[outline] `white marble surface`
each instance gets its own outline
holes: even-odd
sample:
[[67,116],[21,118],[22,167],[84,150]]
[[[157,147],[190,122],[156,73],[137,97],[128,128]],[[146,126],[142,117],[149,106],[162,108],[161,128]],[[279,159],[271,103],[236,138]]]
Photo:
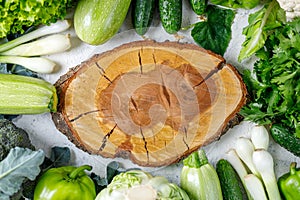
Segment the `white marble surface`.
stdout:
[[[93,166],[93,172],[101,176],[105,176],[105,166],[113,159],[105,159],[100,156],[91,155],[77,148],[61,133],[56,129],[49,113],[46,114],[22,116],[14,120],[15,124],[28,132],[31,139],[36,148],[42,149],[49,155],[52,146],[66,146],[70,148],[72,153],[72,164],[76,165],[89,164]],[[93,46],[81,42],[76,36],[72,28],[68,31],[72,37],[72,49],[67,52],[50,56],[48,57],[57,62],[60,68],[57,72],[49,75],[43,75],[44,79],[53,83],[63,74],[67,72],[69,68],[76,66],[96,53],[103,52],[124,43],[136,40],[142,40],[143,38],[137,35],[132,27],[129,13],[119,34],[103,45]],[[227,62],[233,65],[239,70],[246,68],[252,68],[253,58],[241,64],[236,60],[242,43],[244,39],[242,32],[243,27],[246,26],[248,14],[256,10],[257,8],[249,11],[245,10],[237,10],[236,16],[232,28],[232,39],[224,56]],[[254,124],[247,122],[243,122],[231,129],[223,136],[218,140],[208,145],[204,148],[211,163],[215,165],[218,160],[223,157],[226,151],[235,145],[236,138],[243,136],[247,136],[249,130]],[[275,163],[275,171],[278,176],[286,172],[291,161],[296,161],[300,166],[300,159],[283,149],[271,140],[269,150],[273,156]],[[179,179],[181,167],[180,163],[169,166],[157,168],[141,168],[157,175],[162,175],[166,177],[172,182],[179,183]],[[158,13],[155,13],[154,20],[151,28],[145,36],[159,41],[170,40],[176,40],[179,38],[168,34],[163,30],[158,18]],[[182,25],[186,26],[198,20],[197,16],[191,11],[189,7],[184,0],[183,21]],[[177,33],[184,38],[179,41],[188,42],[193,42],[188,31],[182,31]],[[121,163],[124,168],[139,167],[124,159],[114,159]]]

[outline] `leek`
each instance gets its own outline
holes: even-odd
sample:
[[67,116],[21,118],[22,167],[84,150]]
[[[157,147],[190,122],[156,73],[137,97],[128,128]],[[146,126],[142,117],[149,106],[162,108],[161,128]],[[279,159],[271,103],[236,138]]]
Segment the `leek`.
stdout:
[[274,170],[274,164],[272,156],[269,152],[263,149],[260,149],[253,152],[253,162],[256,168],[257,169],[261,176],[267,192],[269,199],[274,200],[281,200],[281,199]]
[[31,57],[13,56],[0,56],[0,63],[4,63],[17,64],[22,66],[32,71],[40,73],[50,73],[54,71],[56,65],[57,64],[52,61],[46,58],[38,57]]
[[57,33],[62,32],[66,30],[71,26],[70,21],[66,20],[61,20],[48,26],[44,26],[35,30],[15,39],[0,45],[0,52],[3,52],[15,47],[19,45],[27,42],[41,37],[44,36]]
[[1,55],[20,56],[36,56],[53,54],[62,52],[67,50],[71,47],[70,36],[69,34],[64,34],[66,35],[60,34],[52,34],[54,35],[47,36],[45,37],[28,43],[22,44],[11,49],[3,52],[0,52]]
[[183,161],[184,166],[183,166],[180,179],[181,187],[186,191],[189,196],[191,200],[199,200],[203,199],[208,200],[223,200],[220,182],[216,171],[214,167],[209,163],[204,150],[200,149],[200,150],[193,153],[189,156]]

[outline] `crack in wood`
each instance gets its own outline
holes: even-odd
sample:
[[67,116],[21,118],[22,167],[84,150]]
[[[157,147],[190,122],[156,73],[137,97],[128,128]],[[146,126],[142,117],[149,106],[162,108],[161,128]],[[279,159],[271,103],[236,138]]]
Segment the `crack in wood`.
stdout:
[[187,138],[187,130],[185,126],[184,129],[183,141],[187,148],[188,151],[190,148],[185,138]]
[[138,112],[138,106],[135,101],[131,96],[130,99],[130,100],[134,107],[137,112]]
[[105,147],[107,143],[107,141],[111,135],[112,135],[114,131],[117,126],[117,124],[115,124],[115,126],[107,133],[105,135],[102,141],[102,143],[98,151],[98,152],[102,151]]
[[215,74],[219,72],[219,71],[227,64],[223,62],[219,64],[216,68],[211,70],[206,76],[207,77],[203,77],[205,78],[197,84],[193,86],[193,90],[194,89],[199,86],[202,86],[200,85],[206,82],[204,81],[206,81],[210,78]]
[[149,152],[147,148],[147,142],[142,130],[141,126],[140,128],[140,132],[142,136],[142,138],[144,142],[144,147],[146,151],[147,159],[147,163],[149,163]]
[[105,71],[96,61],[95,63],[98,69],[100,69],[100,72],[101,76],[102,76],[111,83],[113,82],[105,75]]
[[101,111],[99,110],[92,110],[94,111],[90,111],[83,113],[82,113],[72,119],[68,120],[71,122],[73,122],[77,120],[86,115],[90,114]]
[[143,69],[142,58],[141,54],[142,48],[138,53],[138,58],[140,70],[140,73],[143,74]]
[[164,96],[165,96],[169,106],[171,106],[171,98],[169,93],[166,87],[165,86],[165,82],[162,75],[161,74],[162,84],[162,92]]
[[100,63],[95,62],[96,66],[100,69],[101,73],[100,71],[101,74],[105,74],[105,70],[98,64]]
[[153,48],[152,56],[154,64],[156,65],[157,63],[155,56],[154,50]]

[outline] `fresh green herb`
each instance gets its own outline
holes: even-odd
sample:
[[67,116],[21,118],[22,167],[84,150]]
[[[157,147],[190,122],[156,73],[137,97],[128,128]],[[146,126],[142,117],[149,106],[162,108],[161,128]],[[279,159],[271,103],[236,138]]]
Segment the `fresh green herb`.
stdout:
[[223,6],[231,8],[238,8],[251,9],[257,6],[260,2],[260,0],[229,0],[210,0],[210,2],[214,4]]
[[209,5],[206,10],[207,20],[196,23],[192,30],[191,34],[196,43],[204,48],[212,51],[223,56],[225,52],[231,39],[231,27],[233,20],[235,16],[235,12],[229,9],[223,9],[215,6]]
[[16,147],[11,149],[9,153],[5,159],[0,162],[0,195],[1,199],[7,200],[11,199],[9,197],[18,192],[21,187],[23,181],[26,179],[34,180],[40,172],[39,166],[41,165],[43,161],[45,156],[43,150],[34,151],[24,148]]
[[254,13],[249,15],[248,22],[250,24],[243,29],[243,33],[246,37],[246,38],[242,45],[242,48],[238,57],[238,60],[241,61],[249,57],[263,47],[268,36],[272,34],[274,29],[281,26],[285,21],[285,12],[280,7],[277,1],[274,0],[268,3],[261,9]]
[[36,0],[26,1],[16,0],[14,1],[7,1],[1,2],[0,7],[1,13],[0,28],[1,26],[0,33],[0,38],[5,38],[8,34],[23,33],[27,27],[29,27],[43,24],[48,25],[55,22],[60,19],[64,19],[67,13],[67,9],[75,5],[76,0],[52,0],[42,1]]
[[300,76],[300,18],[293,20],[282,27],[275,30],[273,34],[268,37],[266,41],[265,48],[260,50],[257,55],[260,59],[254,65],[254,78],[248,70],[244,74],[244,80],[252,100],[248,105],[242,108],[241,113],[245,118],[247,120],[253,121],[259,124],[266,124],[277,123],[281,124],[288,129],[291,133],[300,138],[300,100],[299,96],[300,92],[300,84],[299,82]]

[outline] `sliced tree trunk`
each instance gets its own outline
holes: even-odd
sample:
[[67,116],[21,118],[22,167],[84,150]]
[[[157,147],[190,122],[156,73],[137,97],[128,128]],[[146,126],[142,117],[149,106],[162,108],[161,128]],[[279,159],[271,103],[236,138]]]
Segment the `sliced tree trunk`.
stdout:
[[235,68],[225,62],[223,58],[211,52],[192,44],[184,44],[173,42],[138,41],[122,45],[110,51],[96,55],[72,69],[58,80],[56,84],[60,100],[58,112],[53,114],[53,119],[58,129],[63,133],[80,148],[92,154],[98,154],[109,158],[119,157],[128,158],[138,165],[145,166],[160,166],[172,164],[200,147],[218,139],[246,101],[246,90],[240,76]]

